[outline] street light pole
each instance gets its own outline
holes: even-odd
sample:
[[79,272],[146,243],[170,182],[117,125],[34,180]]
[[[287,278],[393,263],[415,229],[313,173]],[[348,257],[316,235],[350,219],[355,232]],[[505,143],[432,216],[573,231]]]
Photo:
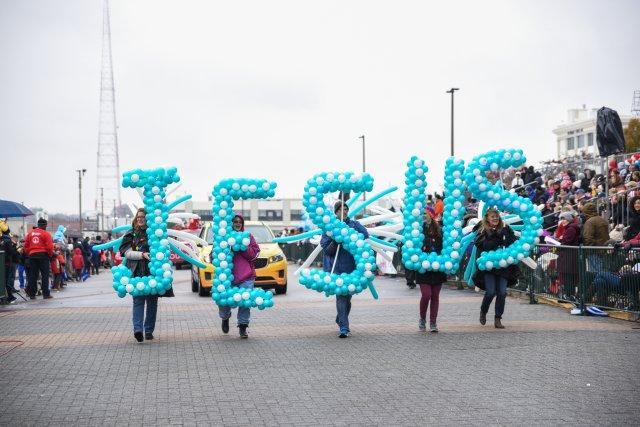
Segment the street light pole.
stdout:
[[[363,174],[366,173],[366,160],[365,141],[365,135],[363,135],[358,138],[362,140],[362,168]],[[363,192],[363,200],[366,200],[366,194],[367,193]]]
[[453,88],[453,87],[449,90],[445,92],[451,94],[451,154],[450,154],[453,158],[454,154],[454,92],[460,88]]
[[79,169],[75,171],[78,172],[79,198],[79,217],[80,235],[81,240],[82,238],[83,228],[82,207],[82,178],[86,172],[86,169]]

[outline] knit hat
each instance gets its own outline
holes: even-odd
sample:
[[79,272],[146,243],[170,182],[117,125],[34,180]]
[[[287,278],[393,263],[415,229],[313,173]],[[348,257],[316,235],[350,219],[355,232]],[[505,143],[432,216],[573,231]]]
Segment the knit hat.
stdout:
[[570,222],[572,222],[574,218],[574,216],[573,212],[564,212],[560,214],[559,217],[562,220],[566,220]]
[[46,227],[48,223],[46,219],[44,218],[39,218],[37,222],[37,226],[40,228],[46,228]]

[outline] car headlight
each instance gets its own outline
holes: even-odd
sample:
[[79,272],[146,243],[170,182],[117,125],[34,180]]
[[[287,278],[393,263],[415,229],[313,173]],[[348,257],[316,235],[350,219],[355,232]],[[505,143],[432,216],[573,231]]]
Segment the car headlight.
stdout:
[[284,260],[284,256],[282,254],[278,254],[278,255],[271,256],[268,261],[269,263],[273,263],[278,262]]

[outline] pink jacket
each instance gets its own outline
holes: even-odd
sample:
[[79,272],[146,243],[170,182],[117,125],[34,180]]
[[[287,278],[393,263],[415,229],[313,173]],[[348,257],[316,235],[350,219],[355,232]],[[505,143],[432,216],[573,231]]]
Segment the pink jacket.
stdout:
[[[241,252],[234,253],[233,262],[233,268],[232,273],[234,277],[233,281],[233,285],[237,285],[248,280],[252,280],[256,278],[254,262],[260,252],[260,249],[253,236],[249,234],[250,242],[246,250]],[[242,226],[241,231],[244,231],[244,218],[240,215],[235,215],[233,219],[238,218],[242,220]]]
[[259,246],[252,235],[250,235],[250,243],[245,251],[234,253],[233,262],[233,268],[232,272],[234,277],[233,284],[236,285],[248,280],[252,280],[256,277],[254,265],[254,261],[257,257],[260,251]]

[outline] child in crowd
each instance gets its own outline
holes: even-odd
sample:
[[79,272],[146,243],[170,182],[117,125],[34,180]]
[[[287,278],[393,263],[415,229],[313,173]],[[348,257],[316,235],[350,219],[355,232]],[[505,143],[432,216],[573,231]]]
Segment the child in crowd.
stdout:
[[74,248],[74,254],[72,258],[72,264],[75,274],[74,273],[75,278],[78,282],[82,280],[82,275],[84,267],[84,258],[82,252],[80,248]]

